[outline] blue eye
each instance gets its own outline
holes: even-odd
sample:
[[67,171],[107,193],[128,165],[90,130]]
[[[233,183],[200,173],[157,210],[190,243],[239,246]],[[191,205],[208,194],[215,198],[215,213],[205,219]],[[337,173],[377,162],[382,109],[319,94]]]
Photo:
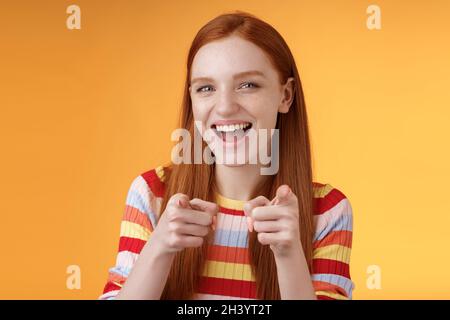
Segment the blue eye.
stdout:
[[208,89],[208,88],[212,89],[212,86],[208,86],[210,85],[206,86],[203,86],[197,89],[196,92],[208,92],[212,90],[205,90],[203,89]]

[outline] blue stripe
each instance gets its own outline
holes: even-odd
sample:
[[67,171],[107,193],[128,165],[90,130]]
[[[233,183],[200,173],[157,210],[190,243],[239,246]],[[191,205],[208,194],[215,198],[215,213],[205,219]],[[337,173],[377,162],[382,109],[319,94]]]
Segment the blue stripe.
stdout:
[[330,232],[335,231],[352,231],[353,227],[353,216],[349,214],[344,214],[344,215],[332,217],[326,226],[323,230],[317,230],[314,237],[314,241],[318,241],[321,240],[327,236]]
[[136,190],[130,189],[128,193],[126,201],[127,205],[132,206],[138,209],[142,212],[147,214],[149,210],[148,205],[148,201],[146,204],[146,202]]
[[223,246],[234,247],[247,248],[248,246],[248,231],[246,230],[240,231],[236,231],[226,230],[218,228],[216,231],[214,242],[215,245],[219,245]]
[[349,279],[345,277],[337,275],[331,274],[313,274],[312,276],[312,280],[325,282],[333,284],[338,286],[345,290],[349,299],[352,299],[352,291],[354,287],[354,282]]
[[127,278],[131,271],[131,268],[127,268],[122,266],[116,266],[109,269],[109,272],[117,274],[126,278]]
[[143,188],[148,190],[150,197],[150,192],[149,188],[144,179],[140,176],[136,177],[131,185],[127,195],[126,204],[135,208],[139,210],[148,216],[154,229],[156,227],[157,221],[156,216],[150,207],[148,197],[142,197],[138,190]]

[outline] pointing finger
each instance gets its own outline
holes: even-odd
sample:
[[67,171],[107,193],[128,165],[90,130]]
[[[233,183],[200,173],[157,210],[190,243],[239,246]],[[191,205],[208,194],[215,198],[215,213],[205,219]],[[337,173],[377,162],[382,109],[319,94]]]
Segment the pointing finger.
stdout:
[[169,204],[181,207],[182,208],[189,208],[189,198],[187,195],[180,193],[176,193],[178,194],[174,194],[170,199],[168,203]]
[[189,203],[193,209],[206,212],[212,214],[210,215],[214,215],[217,214],[218,210],[218,208],[217,204],[207,201],[202,200],[197,198],[195,198],[191,200],[190,199]]
[[272,205],[282,205],[291,203],[292,201],[296,201],[296,197],[288,185],[281,185],[281,186],[277,188],[276,195],[276,196],[271,202]]
[[218,212],[219,208],[218,208],[217,204],[207,201],[202,200],[197,198],[195,198],[190,201],[190,204],[194,209],[204,211],[212,215],[212,222],[211,226],[214,231],[216,227],[216,223],[217,219],[216,216]]

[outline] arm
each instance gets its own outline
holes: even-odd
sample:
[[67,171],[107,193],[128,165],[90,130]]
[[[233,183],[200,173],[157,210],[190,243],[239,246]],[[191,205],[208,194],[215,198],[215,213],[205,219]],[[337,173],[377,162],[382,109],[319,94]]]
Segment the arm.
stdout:
[[253,228],[258,233],[257,237],[259,242],[264,245],[269,245],[274,255],[277,268],[277,273],[281,299],[293,299],[316,300],[316,296],[314,290],[308,266],[302,247],[300,239],[298,201],[296,195],[292,192],[288,186],[284,185],[278,188],[276,197],[271,201],[262,196],[256,198],[248,202],[244,207],[245,214],[250,218],[249,229]]
[[[283,299],[351,299],[354,285],[350,277],[349,267],[352,236],[352,209],[350,203],[343,193],[329,185],[325,185],[322,189],[317,192],[317,207],[315,211],[316,231],[314,239],[313,266],[312,275],[310,275],[300,241],[298,205],[297,198],[285,185],[278,188],[276,198],[271,201],[261,196],[249,201],[244,208],[245,213],[253,223],[254,230],[258,232],[258,241],[264,245],[270,245],[275,257],[281,297]],[[252,229],[250,221],[250,230]]]
[[308,267],[302,247],[299,242],[299,246],[289,254],[281,256],[274,255],[277,267],[277,272],[281,298],[284,300],[288,299],[293,300],[315,300],[317,299],[312,282]]
[[337,189],[325,184],[320,191],[318,190],[321,195],[317,198],[316,221],[316,232],[313,244],[314,249],[312,278],[317,298],[321,300],[345,300],[352,299],[352,292],[355,287],[350,275],[350,257],[352,244],[353,224],[353,216],[351,204],[344,194]]
[[[144,179],[140,175],[133,180],[129,189],[126,201],[125,211],[122,218],[120,232],[119,246],[115,266],[109,270],[109,276],[103,292],[99,299],[104,300],[123,298],[121,291],[135,266],[139,266],[137,274],[145,262],[153,269],[147,268],[147,270],[151,270],[156,279],[162,279],[155,274],[167,263],[166,259],[156,260],[159,256],[158,252],[151,253],[151,241],[147,240],[151,238],[156,222],[156,216],[155,211],[150,204],[155,197]],[[142,253],[143,260],[138,259]],[[158,287],[163,284],[159,284],[154,287]]]
[[101,299],[160,299],[168,277],[174,257],[177,252],[190,247],[198,247],[202,245],[203,239],[209,232],[213,216],[217,213],[218,207],[214,204],[198,199],[189,200],[187,196],[182,194],[176,194],[171,197],[165,210],[158,220],[157,225],[153,230],[156,219],[155,215],[148,205],[155,198],[143,178],[137,177],[131,186],[127,200],[127,207],[121,226],[121,235],[116,267],[110,270],[110,276]]
[[119,299],[131,299],[135,300],[148,299],[160,299],[163,290],[171,267],[174,256],[174,253],[164,253],[159,251],[157,246],[153,246],[151,240],[149,240],[144,247],[126,282],[116,298]]
[[182,194],[175,194],[169,201],[165,211],[159,220],[158,226],[145,246],[124,286],[117,297],[119,299],[131,299],[135,300],[148,299],[160,299],[162,293],[164,289],[171,267],[176,252],[189,247],[197,247],[202,245],[203,239],[209,232],[212,221],[212,217],[217,213],[217,205],[198,199],[193,199],[189,201],[187,196]]

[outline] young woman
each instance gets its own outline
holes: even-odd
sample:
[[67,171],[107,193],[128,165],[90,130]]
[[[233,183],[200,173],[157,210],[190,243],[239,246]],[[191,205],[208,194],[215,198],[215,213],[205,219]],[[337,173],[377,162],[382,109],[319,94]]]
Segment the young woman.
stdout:
[[[346,196],[331,185],[313,182],[307,117],[301,83],[294,59],[287,45],[281,36],[272,26],[249,14],[238,12],[219,16],[202,27],[193,41],[187,60],[187,74],[180,125],[194,137],[197,132],[203,133],[211,129],[217,139],[215,144],[203,136],[202,147],[209,148],[213,156],[222,146],[226,156],[235,155],[250,130],[275,129],[279,132],[276,150],[272,134],[266,141],[269,147],[272,161],[276,151],[279,164],[275,173],[269,175],[261,174],[261,169],[268,164],[250,163],[250,153],[261,152],[245,146],[245,162],[184,163],[173,164],[147,171],[134,180],[130,188],[121,227],[119,250],[115,267],[110,269],[108,281],[100,299],[351,299],[354,285],[350,277],[349,266],[352,235],[352,208]],[[194,151],[192,139],[188,147]]]

